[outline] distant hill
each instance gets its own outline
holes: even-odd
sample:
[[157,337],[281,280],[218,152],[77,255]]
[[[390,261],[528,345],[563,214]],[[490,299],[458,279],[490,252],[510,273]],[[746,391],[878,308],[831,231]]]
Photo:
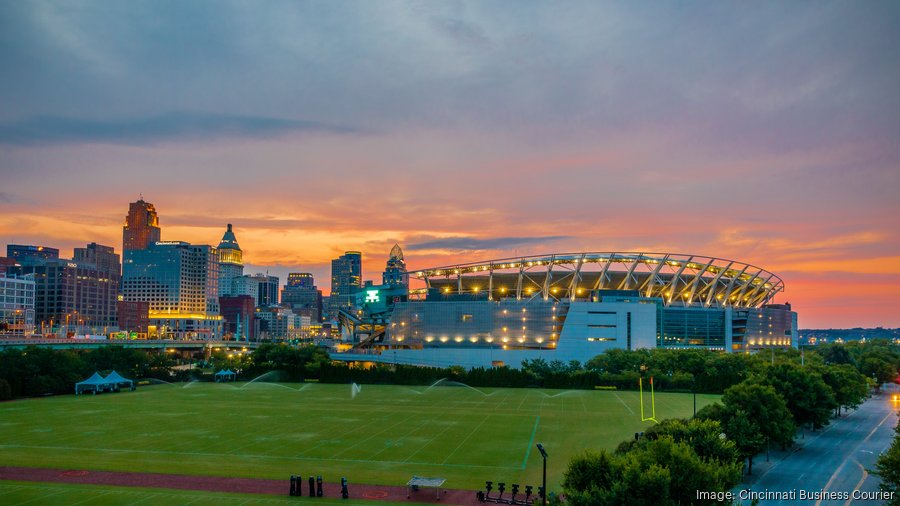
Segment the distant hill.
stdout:
[[876,327],[877,328],[828,329],[799,329],[800,344],[820,344],[824,342],[857,341],[862,340],[883,339],[896,340],[900,341],[900,329]]

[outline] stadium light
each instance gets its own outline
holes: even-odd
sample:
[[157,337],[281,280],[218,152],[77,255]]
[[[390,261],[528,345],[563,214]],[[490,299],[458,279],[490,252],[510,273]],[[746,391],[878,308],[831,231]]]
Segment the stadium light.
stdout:
[[546,506],[546,498],[547,492],[546,481],[547,459],[548,455],[541,443],[537,443],[536,446],[542,456],[543,460],[543,489],[544,493],[542,495],[542,506]]

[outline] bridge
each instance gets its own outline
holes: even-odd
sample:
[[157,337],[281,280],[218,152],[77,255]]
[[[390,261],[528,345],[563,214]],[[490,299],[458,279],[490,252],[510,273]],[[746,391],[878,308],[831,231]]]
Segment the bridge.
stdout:
[[244,349],[255,349],[259,347],[260,342],[208,340],[180,340],[162,339],[158,340],[78,339],[17,338],[13,339],[0,338],[0,349],[22,349],[32,346],[54,349],[94,349],[112,345],[136,349],[174,349],[185,350]]

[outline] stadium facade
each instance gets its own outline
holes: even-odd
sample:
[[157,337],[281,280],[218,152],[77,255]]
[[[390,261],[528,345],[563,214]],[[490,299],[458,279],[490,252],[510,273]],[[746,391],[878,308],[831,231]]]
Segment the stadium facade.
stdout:
[[392,301],[382,330],[370,324],[371,336],[355,339],[354,347],[332,356],[339,360],[472,367],[498,365],[518,367],[524,359],[571,360],[585,361],[609,349],[697,348],[735,352],[751,352],[774,347],[797,347],[797,315],[788,304],[772,303],[785,286],[778,276],[759,267],[736,261],[704,256],[668,253],[590,252],[508,258],[425,269],[409,272],[410,286],[408,299],[366,293],[372,307],[363,303],[356,312],[385,314],[382,301]]

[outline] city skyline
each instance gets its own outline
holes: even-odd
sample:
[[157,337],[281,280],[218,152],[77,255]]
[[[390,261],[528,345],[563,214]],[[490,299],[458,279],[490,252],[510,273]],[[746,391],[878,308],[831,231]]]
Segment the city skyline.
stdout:
[[118,10],[97,4],[8,3],[0,6],[0,63],[13,70],[0,81],[0,244],[34,244],[59,248],[62,257],[92,241],[120,249],[127,204],[142,195],[158,211],[162,239],[216,246],[230,222],[244,251],[245,273],[269,272],[285,281],[289,272],[311,272],[327,293],[331,260],[351,250],[363,251],[363,278],[378,281],[393,244],[402,246],[409,270],[470,260],[563,251],[672,251],[738,259],[779,274],[787,289],[775,302],[791,302],[800,314],[802,328],[900,326],[900,200],[900,149],[894,139],[900,130],[900,65],[893,56],[900,47],[895,25],[900,9],[893,3],[758,6],[704,5],[702,11],[673,4],[534,4],[514,10],[486,4],[409,5],[389,2],[310,5],[273,4],[265,10],[224,2],[177,6],[149,3]]

